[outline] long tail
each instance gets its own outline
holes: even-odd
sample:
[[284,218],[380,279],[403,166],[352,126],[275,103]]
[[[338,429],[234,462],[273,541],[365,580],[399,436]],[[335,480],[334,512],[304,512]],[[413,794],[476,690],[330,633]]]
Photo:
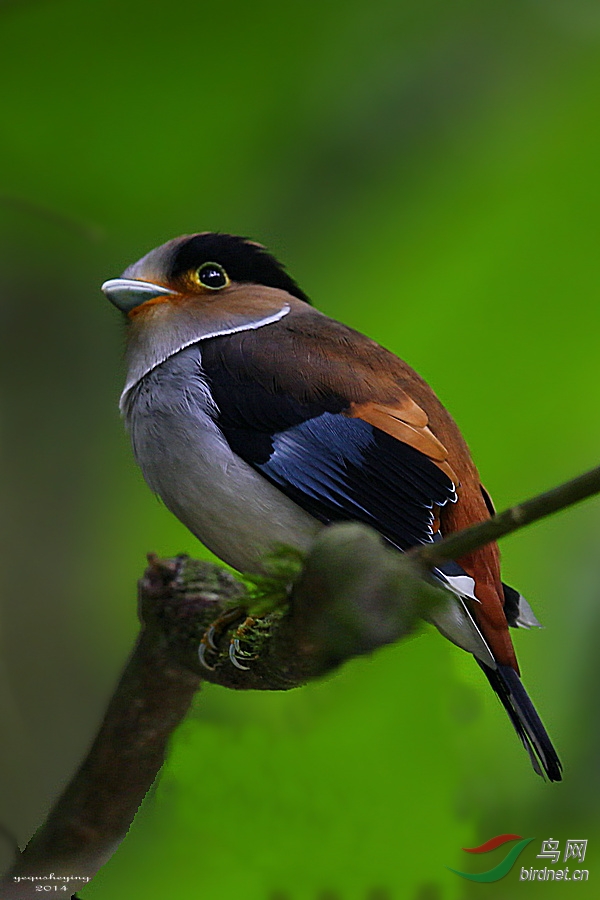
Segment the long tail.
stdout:
[[531,701],[516,672],[509,666],[498,665],[495,670],[477,660],[509,716],[515,729],[530,757],[534,770],[543,777],[544,772],[551,782],[560,781],[562,777],[562,765],[547,733]]

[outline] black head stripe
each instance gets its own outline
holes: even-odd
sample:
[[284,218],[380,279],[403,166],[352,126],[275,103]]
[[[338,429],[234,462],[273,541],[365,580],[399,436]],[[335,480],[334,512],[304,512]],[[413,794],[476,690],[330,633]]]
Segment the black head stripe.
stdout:
[[205,233],[192,236],[175,248],[170,265],[169,278],[174,279],[208,262],[219,263],[225,270],[231,281],[263,285],[284,290],[301,300],[310,304],[309,298],[286,272],[283,266],[261,246],[241,237],[219,233]]

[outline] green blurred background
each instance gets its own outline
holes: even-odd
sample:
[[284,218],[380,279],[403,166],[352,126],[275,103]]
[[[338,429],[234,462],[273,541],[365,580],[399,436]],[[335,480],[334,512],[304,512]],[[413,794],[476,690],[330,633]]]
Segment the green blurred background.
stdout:
[[[0,819],[24,844],[84,753],[136,632],[135,587],[147,551],[208,555],[152,496],[134,465],[116,406],[123,376],[121,323],[98,286],[154,246],[178,234],[209,229],[249,235],[272,248],[322,310],[371,335],[406,359],[426,377],[458,420],[498,507],[518,501],[598,464],[599,413],[600,7],[597,0],[372,0],[230,3],[124,0],[0,3],[0,223],[3,444]],[[530,599],[547,630],[515,635],[525,681],[563,757],[565,783],[550,786],[535,776],[503,713],[471,659],[432,632],[349,664],[333,678],[287,694],[237,694],[208,686],[174,739],[168,762],[123,845],[81,898],[243,897],[247,900],[404,900],[562,895],[594,896],[600,875],[599,760],[600,504],[592,501],[503,542],[504,576]],[[536,866],[542,839],[588,838],[588,885],[519,884],[518,865]],[[482,870],[504,857],[504,848],[477,860],[461,851],[504,831],[535,838],[511,874],[494,885],[471,885],[444,868]]]

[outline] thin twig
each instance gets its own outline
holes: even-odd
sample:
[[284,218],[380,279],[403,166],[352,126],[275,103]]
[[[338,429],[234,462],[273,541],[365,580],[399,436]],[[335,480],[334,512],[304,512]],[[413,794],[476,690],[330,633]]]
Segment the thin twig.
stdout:
[[450,535],[433,544],[418,547],[410,551],[410,555],[428,568],[433,568],[451,560],[456,560],[523,527],[573,505],[600,492],[600,467],[597,467],[557,487],[502,512],[485,521]]

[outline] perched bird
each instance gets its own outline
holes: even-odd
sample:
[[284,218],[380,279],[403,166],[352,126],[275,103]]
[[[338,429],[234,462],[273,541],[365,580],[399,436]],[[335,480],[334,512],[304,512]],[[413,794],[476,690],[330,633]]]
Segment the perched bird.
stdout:
[[[259,244],[230,234],[204,233],[176,238],[157,248],[101,287],[106,295],[127,317],[127,378],[120,405],[144,479],[175,515],[216,555],[240,571],[256,571],[263,555],[279,542],[306,550],[323,524],[352,519],[371,525],[392,545],[402,551],[488,518],[494,510],[459,430],[430,387],[403,361],[367,337],[317,311],[283,266]],[[474,655],[503,704],[536,769],[553,781],[561,780],[561,762],[521,682],[508,626],[538,625],[522,595],[501,582],[498,547],[491,544],[436,572],[456,592],[456,603],[430,617],[445,636]]]

